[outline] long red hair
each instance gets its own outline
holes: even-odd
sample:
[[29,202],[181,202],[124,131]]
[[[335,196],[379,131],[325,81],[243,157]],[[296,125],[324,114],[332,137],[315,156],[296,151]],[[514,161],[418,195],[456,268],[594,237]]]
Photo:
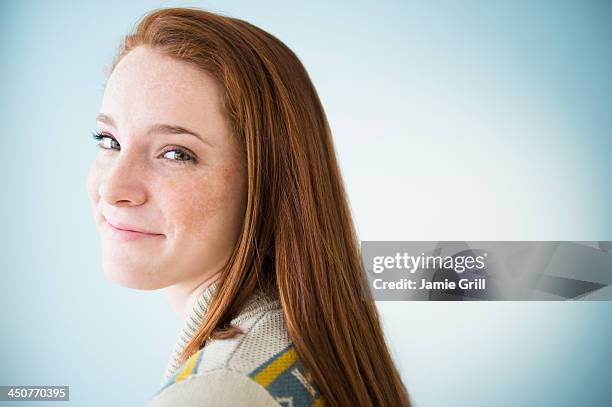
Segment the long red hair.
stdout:
[[213,75],[222,86],[224,108],[247,163],[247,202],[242,229],[234,250],[220,276],[219,284],[203,322],[181,356],[183,361],[202,347],[208,338],[228,338],[240,331],[229,323],[245,301],[257,287],[276,294],[282,306],[289,335],[304,366],[310,372],[328,406],[411,406],[409,396],[387,348],[377,309],[368,289],[360,256],[360,251],[326,116],[314,86],[298,57],[276,37],[245,21],[209,12],[197,7],[159,9],[149,12],[124,39],[111,67],[111,72],[122,57],[138,46],[148,46],[179,60],[189,62]]

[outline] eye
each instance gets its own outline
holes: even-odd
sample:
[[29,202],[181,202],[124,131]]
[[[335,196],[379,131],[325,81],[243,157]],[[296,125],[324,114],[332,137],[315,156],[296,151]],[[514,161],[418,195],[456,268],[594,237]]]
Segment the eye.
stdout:
[[176,148],[171,150],[164,152],[163,156],[173,161],[176,161],[182,164],[194,163],[195,165],[196,160],[195,155],[183,149]]
[[[198,162],[196,155],[188,150],[181,148],[174,148],[164,152],[163,157],[180,164],[195,164]],[[111,135],[98,132],[93,132],[92,136],[97,143],[96,143],[100,148],[108,150],[120,150],[120,146],[116,139]]]
[[116,139],[113,136],[97,132],[93,132],[92,137],[98,142],[96,143],[100,148],[107,149],[115,149],[119,150],[120,146]]

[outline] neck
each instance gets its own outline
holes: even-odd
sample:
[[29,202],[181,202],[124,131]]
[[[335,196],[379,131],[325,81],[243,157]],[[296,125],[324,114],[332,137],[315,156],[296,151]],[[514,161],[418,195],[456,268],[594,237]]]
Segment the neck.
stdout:
[[179,318],[184,321],[186,320],[200,294],[214,282],[218,279],[221,273],[218,272],[213,275],[198,279],[193,281],[183,282],[167,287],[165,290],[166,295],[172,307]]

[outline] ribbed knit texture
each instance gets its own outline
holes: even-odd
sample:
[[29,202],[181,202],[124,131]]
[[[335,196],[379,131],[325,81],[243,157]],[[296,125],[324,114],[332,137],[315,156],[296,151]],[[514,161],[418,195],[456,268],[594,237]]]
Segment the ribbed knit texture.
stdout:
[[[178,358],[188,343],[194,336],[206,315],[218,284],[216,280],[199,295],[185,321],[165,371],[162,387],[155,397],[152,405],[159,406],[173,405],[186,397],[203,397],[203,401],[210,397],[216,397],[218,391],[229,388],[231,394],[238,394],[242,391],[250,392],[254,397],[263,397],[267,394],[272,406],[290,405],[294,407],[309,406],[323,406],[324,402],[310,374],[306,372],[288,334],[281,305],[278,299],[269,295],[258,289],[253,292],[231,323],[239,327],[244,333],[228,339],[208,339],[202,348],[191,356],[188,361],[180,364]],[[214,383],[211,375],[234,374],[234,376],[223,376],[226,381],[231,377],[235,377],[232,382]],[[234,405],[239,401],[223,393],[225,405]],[[244,378],[251,379],[245,382]]]
[[[198,297],[191,311],[188,315],[176,342],[162,380],[162,384],[166,382],[176,371],[180,367],[179,358],[180,353],[184,350],[188,343],[194,336],[203,319],[206,314],[219,281],[218,278],[206,288]],[[231,322],[238,325],[243,321],[254,316],[254,314],[261,313],[276,307],[280,309],[280,305],[277,300],[266,295],[261,290],[255,290],[251,297],[247,300],[238,316],[234,318]]]
[[197,299],[194,306],[188,315],[176,342],[169,361],[166,368],[162,382],[162,384],[165,383],[180,366],[179,360],[179,356],[189,342],[194,336],[206,313],[214,292],[218,284],[218,278],[204,290]]

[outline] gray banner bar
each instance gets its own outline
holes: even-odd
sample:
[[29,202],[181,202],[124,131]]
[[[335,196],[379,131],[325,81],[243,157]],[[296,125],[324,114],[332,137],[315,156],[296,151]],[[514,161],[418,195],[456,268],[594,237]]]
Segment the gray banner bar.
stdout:
[[361,245],[362,259],[372,297],[378,301],[443,301],[566,300],[586,300],[607,301],[612,300],[612,242],[587,241],[583,242],[548,241],[440,241],[409,242],[405,241],[362,241]]

